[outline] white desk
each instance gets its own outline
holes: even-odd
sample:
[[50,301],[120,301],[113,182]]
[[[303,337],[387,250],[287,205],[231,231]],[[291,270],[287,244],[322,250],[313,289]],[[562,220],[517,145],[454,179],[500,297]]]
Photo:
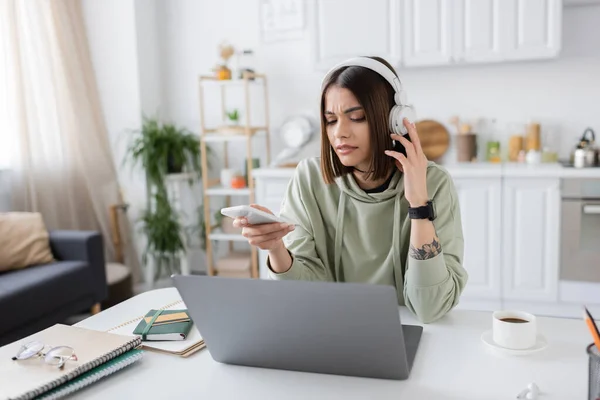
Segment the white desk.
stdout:
[[[550,343],[543,352],[525,357],[514,357],[497,354],[482,343],[480,335],[491,327],[491,313],[485,312],[455,310],[436,323],[425,325],[422,339],[410,378],[405,381],[394,381],[285,371],[226,365],[214,362],[206,348],[186,359],[147,351],[140,362],[77,393],[73,398],[88,399],[150,399],[161,398],[176,399],[185,398],[212,399],[396,399],[447,399],[454,400],[513,399],[529,382],[536,381],[542,392],[540,399],[587,399],[587,358],[585,347],[591,341],[583,320],[571,319],[539,318],[539,327]],[[166,304],[180,298],[175,288],[167,288],[144,293],[76,324],[91,329],[104,330],[140,314],[139,310]],[[401,308],[402,323],[419,324],[406,308]]]

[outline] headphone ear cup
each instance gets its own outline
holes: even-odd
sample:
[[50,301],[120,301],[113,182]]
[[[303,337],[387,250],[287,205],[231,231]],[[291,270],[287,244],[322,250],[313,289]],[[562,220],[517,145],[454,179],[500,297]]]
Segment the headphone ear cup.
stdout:
[[389,119],[390,131],[395,134],[404,135],[408,133],[406,128],[403,123],[403,119],[407,118],[409,122],[414,123],[416,119],[416,115],[414,111],[411,107],[407,106],[399,106],[397,105],[392,108],[389,115]]
[[389,116],[389,126],[390,132],[399,135],[403,135],[407,133],[406,129],[403,124],[403,109],[404,107],[396,105],[391,110]]

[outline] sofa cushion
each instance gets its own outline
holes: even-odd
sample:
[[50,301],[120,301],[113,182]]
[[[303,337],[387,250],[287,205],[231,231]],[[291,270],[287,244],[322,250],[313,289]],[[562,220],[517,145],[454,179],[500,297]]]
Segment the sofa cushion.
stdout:
[[49,242],[49,235],[42,217],[40,213],[18,212],[9,212],[5,213],[0,213],[0,271],[5,271],[15,269],[20,269],[37,264],[46,264],[54,261]]
[[74,301],[91,293],[93,284],[91,267],[85,261],[62,261],[46,265],[32,266],[22,270],[10,271],[0,274],[0,308],[2,312],[2,324],[0,324],[0,334],[57,309],[64,305]]

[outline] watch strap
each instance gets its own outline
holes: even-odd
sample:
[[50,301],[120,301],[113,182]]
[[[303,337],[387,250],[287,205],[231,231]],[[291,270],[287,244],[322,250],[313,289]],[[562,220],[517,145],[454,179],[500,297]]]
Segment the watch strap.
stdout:
[[417,207],[408,207],[408,214],[410,219],[428,219],[433,221],[435,218],[435,214],[432,201],[428,201],[426,205],[421,206]]

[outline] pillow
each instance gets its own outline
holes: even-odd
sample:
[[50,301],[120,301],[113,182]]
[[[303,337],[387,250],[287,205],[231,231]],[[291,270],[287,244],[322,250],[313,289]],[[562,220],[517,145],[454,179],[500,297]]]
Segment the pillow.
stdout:
[[40,213],[18,212],[9,212],[7,213],[0,213],[0,271],[6,271],[16,269],[21,269],[36,264],[46,264],[54,261],[49,242],[49,235]]

